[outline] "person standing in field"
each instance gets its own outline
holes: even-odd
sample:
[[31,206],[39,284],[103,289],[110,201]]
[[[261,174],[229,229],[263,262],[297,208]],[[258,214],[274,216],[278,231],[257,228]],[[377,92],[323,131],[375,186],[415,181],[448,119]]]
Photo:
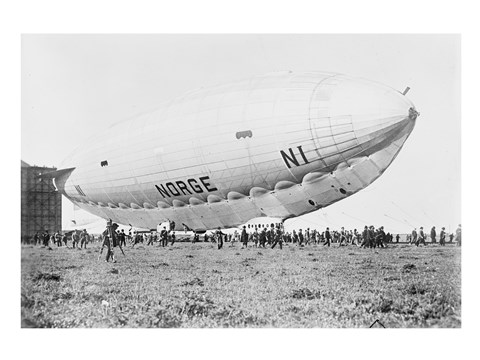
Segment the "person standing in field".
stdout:
[[120,246],[125,247],[126,247],[126,235],[124,231],[124,229],[123,228],[119,234],[118,233],[118,238]]
[[365,226],[363,231],[362,234],[362,244],[361,242],[360,247],[369,247],[370,245],[368,233],[368,228],[369,227]]
[[436,233],[435,226],[433,226],[430,233],[431,241],[432,243],[436,243]]
[[276,245],[278,243],[281,250],[283,247],[283,235],[282,230],[281,230],[279,225],[278,224],[275,233],[274,241],[271,247],[273,249]]
[[445,246],[446,233],[445,232],[445,227],[442,227],[442,229],[440,233],[440,238],[439,240],[440,246]]
[[259,242],[261,247],[265,248],[266,240],[266,228],[263,228],[260,233],[259,236]]
[[327,227],[324,234],[325,238],[325,241],[324,246],[327,245],[328,245],[329,248],[331,244],[331,235],[329,229],[329,227]]
[[192,243],[200,242],[199,241],[199,236],[197,232],[195,230]]
[[399,243],[400,236],[398,233],[396,236],[396,243]]
[[298,234],[299,246],[303,246],[304,238],[304,236],[302,232],[302,229],[299,229]]
[[345,247],[347,244],[346,236],[345,232],[344,227],[341,227],[341,230],[339,236],[339,248],[344,243]]
[[385,247],[384,243],[385,237],[386,236],[384,231],[383,226],[380,226],[378,233],[376,237],[377,245],[380,249],[380,247],[384,248]]
[[412,232],[410,241],[411,245],[412,243],[415,244],[417,243],[417,232],[415,227],[414,230]]
[[219,250],[223,247],[223,237],[224,233],[222,232],[220,227],[219,226],[216,232],[215,231],[215,235],[217,242],[217,246]]
[[370,246],[370,248],[376,248],[375,230],[375,229],[373,225],[371,225],[368,230],[368,234]]
[[231,247],[233,247],[235,242],[238,242],[240,239],[240,237],[238,232],[235,228],[231,242]]
[[271,224],[271,228],[269,229],[267,229],[266,234],[267,243],[270,247],[273,242],[274,235],[273,226],[275,225]]
[[55,242],[57,246],[57,247],[61,247],[62,245],[60,232],[58,231],[57,231],[54,236]]
[[168,239],[168,234],[165,226],[164,226],[160,233],[160,243],[162,247],[168,246],[167,245]]
[[79,248],[79,235],[77,234],[77,230],[74,230],[72,234],[72,247],[75,248]]
[[246,226],[244,225],[240,236],[240,240],[242,243],[242,247],[241,249],[247,248],[248,242],[248,235],[246,231]]
[[86,246],[88,239],[89,236],[86,230],[87,229],[84,229],[80,236],[80,248],[85,248],[86,250]]
[[308,227],[305,232],[304,239],[305,237],[305,245],[308,245],[310,242],[310,230]]
[[175,242],[176,238],[175,233],[175,231],[172,231],[172,233],[170,237],[171,241],[170,246],[173,246]]
[[134,231],[133,234],[133,240],[132,249],[133,249],[135,245],[139,244],[141,240],[141,235],[136,231]]
[[154,238],[153,231],[149,234],[147,244],[145,245],[149,246],[147,245],[152,245],[153,247],[153,242]]
[[259,239],[259,235],[257,226],[255,226],[255,229],[252,235],[253,237],[254,246],[257,247],[258,247]]
[[418,234],[418,238],[416,244],[417,248],[419,245],[419,244],[423,243],[424,246],[426,246],[425,237],[424,230],[423,232],[423,227],[420,227],[419,233]]
[[353,230],[352,239],[352,245],[360,246],[358,245],[360,245],[359,240],[359,234],[356,228]]
[[295,230],[293,230],[292,233],[292,244],[297,244],[299,240],[298,236]]
[[111,258],[113,263],[116,263],[114,252],[114,247],[118,246],[118,240],[116,234],[116,229],[118,228],[118,224],[114,223],[110,220],[109,220],[105,229],[102,234],[103,240],[102,246],[100,252],[100,256],[103,252],[103,250],[106,246],[107,250],[106,255],[105,262],[109,262]]
[[461,224],[459,224],[457,229],[456,230],[456,236],[457,246],[461,246]]

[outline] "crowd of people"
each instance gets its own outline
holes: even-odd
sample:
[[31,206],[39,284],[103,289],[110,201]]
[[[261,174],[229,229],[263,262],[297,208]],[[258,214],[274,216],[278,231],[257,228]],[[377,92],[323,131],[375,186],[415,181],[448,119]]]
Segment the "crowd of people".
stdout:
[[[219,228],[213,232],[205,232],[203,236],[203,242],[211,242],[217,244],[217,249],[222,249],[225,242],[229,243],[232,248],[237,243],[241,243],[241,248],[256,247],[264,248],[269,247],[282,249],[284,244],[299,246],[320,245],[329,247],[337,243],[339,247],[352,245],[363,248],[383,248],[392,243],[399,243],[400,234],[385,233],[383,226],[376,228],[372,225],[364,227],[363,231],[347,230],[343,227],[339,230],[330,230],[328,226],[323,232],[311,228],[286,231],[280,223],[267,226],[251,225],[245,226],[239,231],[225,233]],[[89,242],[102,241],[101,255],[104,248],[108,248],[105,261],[115,261],[113,248],[118,247],[122,252],[128,241],[133,249],[137,244],[145,244],[152,247],[157,243],[161,247],[173,246],[176,240],[175,226],[174,222],[170,222],[167,230],[166,226],[150,232],[129,230],[127,235],[123,229],[118,231],[118,226],[110,220],[104,232],[97,238],[86,231],[76,230],[62,233],[58,231],[50,235],[47,229],[43,234],[37,232],[32,239],[34,245],[68,247],[71,243],[71,248],[86,249]],[[417,246],[421,245],[426,246],[428,236],[424,231],[423,227],[420,227],[418,233],[416,228],[406,236],[406,243]],[[438,239],[439,246],[445,246],[448,237],[451,244],[455,238],[456,245],[461,247],[461,224],[454,233],[447,234],[443,226],[440,232]],[[434,225],[430,231],[430,244],[437,244],[437,231]],[[195,243],[201,241],[199,233],[194,232],[191,241]]]
[[[418,246],[422,243],[425,247],[427,244],[426,242],[427,234],[424,233],[423,227],[420,227],[418,233],[416,228],[413,229],[411,234],[407,234],[407,243],[412,244],[416,244],[414,245]],[[461,224],[459,224],[454,234],[452,233],[448,234],[449,242],[450,244],[455,239],[457,246],[461,246]],[[439,234],[439,242],[438,242],[440,246],[445,246],[446,242],[447,234],[444,227],[443,226]],[[430,231],[430,237],[432,245],[437,243],[437,235],[436,228],[437,227],[433,226]]]
[[51,234],[46,229],[43,233],[37,232],[36,233],[31,240],[26,242],[27,245],[33,245],[49,247],[50,246],[63,247],[68,247],[69,242],[73,248],[86,249],[88,244],[96,240],[95,236],[90,234],[89,235],[85,228],[83,231],[78,230],[61,232],[62,231],[57,231]]
[[[399,243],[400,238],[400,234],[393,235],[389,232],[385,233],[383,226],[376,228],[373,225],[364,227],[363,231],[357,231],[357,229],[347,230],[343,227],[339,230],[330,230],[328,226],[324,231],[320,231],[308,228],[304,231],[301,229],[289,231],[285,231],[280,224],[271,224],[270,227],[253,225],[248,228],[244,225],[242,230],[227,234],[222,232],[219,227],[212,235],[205,233],[204,237],[204,241],[210,241],[218,244],[218,249],[222,249],[224,242],[229,242],[232,246],[237,242],[242,244],[242,248],[247,248],[249,243],[254,247],[265,247],[269,246],[273,248],[278,244],[281,250],[283,244],[291,244],[300,246],[317,245],[331,246],[333,244],[337,244],[341,246],[353,245],[364,248],[382,248],[391,243]],[[426,245],[427,236],[423,231],[423,227],[421,227],[419,233],[414,229],[411,234],[407,234],[407,243],[418,246],[421,244]],[[455,235],[449,234],[451,244],[456,237],[456,244],[461,247],[461,225],[459,225]],[[445,246],[447,236],[444,226],[440,234],[439,245]],[[431,243],[436,243],[436,234],[435,227],[433,227],[430,234]]]

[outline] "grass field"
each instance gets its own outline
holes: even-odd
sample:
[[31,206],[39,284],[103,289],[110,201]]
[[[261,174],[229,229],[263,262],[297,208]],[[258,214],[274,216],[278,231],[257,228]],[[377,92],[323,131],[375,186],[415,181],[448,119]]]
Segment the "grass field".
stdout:
[[115,251],[118,262],[114,264],[98,260],[99,244],[94,244],[85,250],[23,246],[21,253],[21,326],[26,327],[256,327],[369,327],[377,320],[387,328],[432,327],[461,327],[461,249],[450,244],[443,248],[437,245],[421,247],[399,244],[376,250],[347,247],[309,245],[303,248],[287,245],[282,249],[240,249],[240,243],[231,248],[228,242],[221,251],[209,243],[176,243],[173,247],[163,248],[142,245],[125,249],[126,257]]

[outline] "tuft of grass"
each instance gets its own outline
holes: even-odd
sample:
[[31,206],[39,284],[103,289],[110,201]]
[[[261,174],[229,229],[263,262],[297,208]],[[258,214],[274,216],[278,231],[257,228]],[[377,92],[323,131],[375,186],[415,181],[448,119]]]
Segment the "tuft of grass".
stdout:
[[150,266],[154,269],[157,269],[162,267],[169,266],[169,264],[165,262],[161,262],[157,264],[153,264]]
[[409,263],[411,264],[405,264],[402,268],[402,272],[407,273],[409,273],[417,269],[416,265]]
[[34,282],[45,281],[57,281],[57,282],[61,280],[61,276],[57,274],[49,273],[39,273],[32,279]]
[[197,278],[192,279],[194,280],[188,281],[183,283],[182,286],[193,286],[197,285],[200,286],[204,286],[204,282],[201,279]]

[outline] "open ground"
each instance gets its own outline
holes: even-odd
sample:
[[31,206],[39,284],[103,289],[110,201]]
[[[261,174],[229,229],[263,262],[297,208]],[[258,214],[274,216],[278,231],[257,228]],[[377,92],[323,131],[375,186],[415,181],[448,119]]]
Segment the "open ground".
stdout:
[[354,246],[339,247],[335,244],[329,248],[319,245],[298,246],[288,245],[282,249],[256,248],[241,249],[241,244],[225,244],[223,249],[217,250],[215,244],[179,242],[166,248],[142,245],[125,249],[126,257],[116,250],[117,263],[107,263],[98,258],[100,244],[89,244],[89,249],[53,248],[21,246],[21,327],[195,327],[283,327],[287,328],[322,327],[369,327],[373,324],[390,328],[433,327],[461,328],[461,248],[448,243],[446,247],[435,245],[419,247],[403,244],[390,245],[384,249],[365,249]]

